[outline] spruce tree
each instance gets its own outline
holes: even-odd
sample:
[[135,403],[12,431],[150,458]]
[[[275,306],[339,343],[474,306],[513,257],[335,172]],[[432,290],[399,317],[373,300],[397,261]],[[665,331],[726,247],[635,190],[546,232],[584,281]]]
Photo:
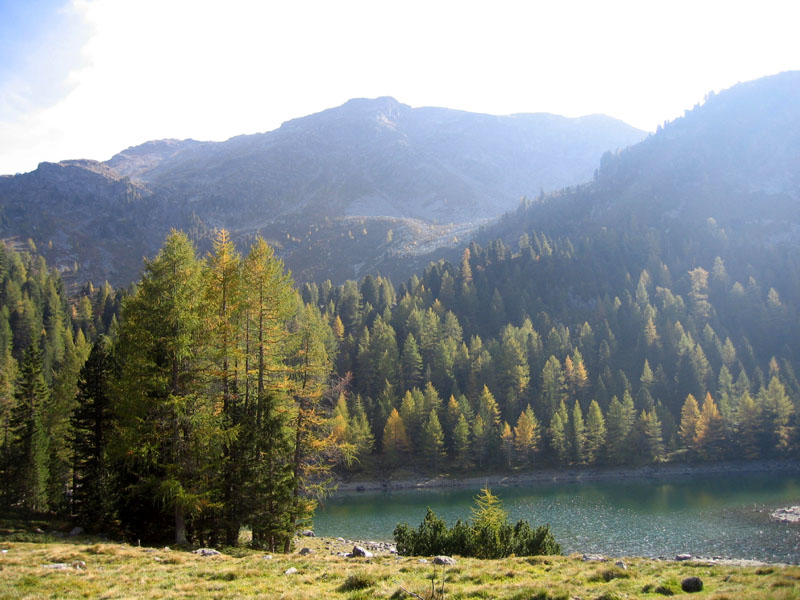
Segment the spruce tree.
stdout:
[[41,354],[36,344],[32,344],[24,351],[16,384],[15,403],[11,413],[8,478],[10,485],[7,491],[11,493],[11,502],[28,511],[41,512],[48,508],[48,482],[49,442],[43,422],[43,415],[49,400],[49,393],[41,368]]
[[107,337],[101,336],[93,345],[88,358],[81,370],[78,382],[77,403],[70,418],[71,432],[69,441],[72,452],[74,473],[73,512],[85,528],[94,527],[101,530],[111,524],[114,512],[116,488],[113,469],[108,453],[108,447],[114,421],[111,403],[111,382],[114,372],[111,343]]

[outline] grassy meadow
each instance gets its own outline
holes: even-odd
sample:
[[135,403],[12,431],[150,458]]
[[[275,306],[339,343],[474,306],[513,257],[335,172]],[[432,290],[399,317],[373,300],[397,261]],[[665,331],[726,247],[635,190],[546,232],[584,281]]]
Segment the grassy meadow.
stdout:
[[[48,534],[13,533],[0,538],[0,599],[69,598],[127,599],[140,598],[270,598],[303,599],[432,598],[431,585],[435,575],[437,599],[496,598],[513,600],[662,598],[669,595],[690,596],[681,590],[681,579],[697,575],[704,582],[704,591],[689,595],[694,598],[737,599],[781,599],[800,598],[800,566],[742,566],[625,558],[625,569],[615,565],[617,558],[604,562],[584,562],[580,555],[486,560],[457,558],[457,565],[446,567],[443,596],[441,592],[443,568],[415,557],[399,557],[386,554],[368,558],[343,558],[337,554],[351,549],[351,545],[329,538],[305,538],[298,540],[297,551],[288,555],[274,555],[270,559],[262,552],[241,548],[227,549],[217,556],[203,557],[182,549],[146,548],[82,537],[58,539]],[[58,562],[68,565],[64,570],[44,567]],[[299,548],[310,547],[311,554],[300,555]],[[284,573],[292,567],[298,571],[292,575]]]

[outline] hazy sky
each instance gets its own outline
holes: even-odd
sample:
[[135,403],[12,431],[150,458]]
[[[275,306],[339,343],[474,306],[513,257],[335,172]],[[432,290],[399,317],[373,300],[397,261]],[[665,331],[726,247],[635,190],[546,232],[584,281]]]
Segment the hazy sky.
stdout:
[[601,1],[460,1],[237,0],[0,0],[0,174],[33,170],[39,162],[75,158],[106,159],[123,148],[161,137],[224,140],[234,135],[272,130],[287,120],[338,105],[350,98],[390,95],[412,106],[440,106],[487,113],[549,112],[572,116],[602,112],[649,131],[702,100],[707,92],[784,70],[800,69],[800,1]]

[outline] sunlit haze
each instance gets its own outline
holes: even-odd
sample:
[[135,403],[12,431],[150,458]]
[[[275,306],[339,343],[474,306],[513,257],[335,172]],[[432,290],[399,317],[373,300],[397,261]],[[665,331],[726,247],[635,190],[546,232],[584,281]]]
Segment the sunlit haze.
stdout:
[[701,101],[707,92],[800,66],[800,44],[796,41],[800,7],[796,2],[595,2],[454,2],[314,1],[271,2],[176,0],[114,0],[32,1],[0,0],[0,174],[33,170],[39,162],[76,158],[106,159],[123,148],[161,137],[223,140],[239,134],[269,131],[287,120],[339,105],[351,98],[389,95],[412,106],[437,106],[497,114],[547,112],[573,116],[602,112],[649,131]]

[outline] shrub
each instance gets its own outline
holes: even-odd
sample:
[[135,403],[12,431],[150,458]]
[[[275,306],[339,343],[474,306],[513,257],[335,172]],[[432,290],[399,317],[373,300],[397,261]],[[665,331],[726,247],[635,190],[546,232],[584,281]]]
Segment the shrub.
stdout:
[[345,581],[339,586],[339,591],[343,592],[361,590],[374,586],[377,581],[375,577],[366,573],[356,573],[347,577]]
[[561,553],[561,547],[556,541],[548,526],[542,526],[532,529],[527,521],[520,521],[512,527],[499,499],[485,488],[477,497],[471,524],[458,521],[452,529],[429,508],[423,521],[416,530],[405,523],[398,524],[393,533],[399,554],[428,556],[440,554],[455,554],[467,557],[487,558],[491,559],[506,557],[512,554],[519,556],[529,556]]

